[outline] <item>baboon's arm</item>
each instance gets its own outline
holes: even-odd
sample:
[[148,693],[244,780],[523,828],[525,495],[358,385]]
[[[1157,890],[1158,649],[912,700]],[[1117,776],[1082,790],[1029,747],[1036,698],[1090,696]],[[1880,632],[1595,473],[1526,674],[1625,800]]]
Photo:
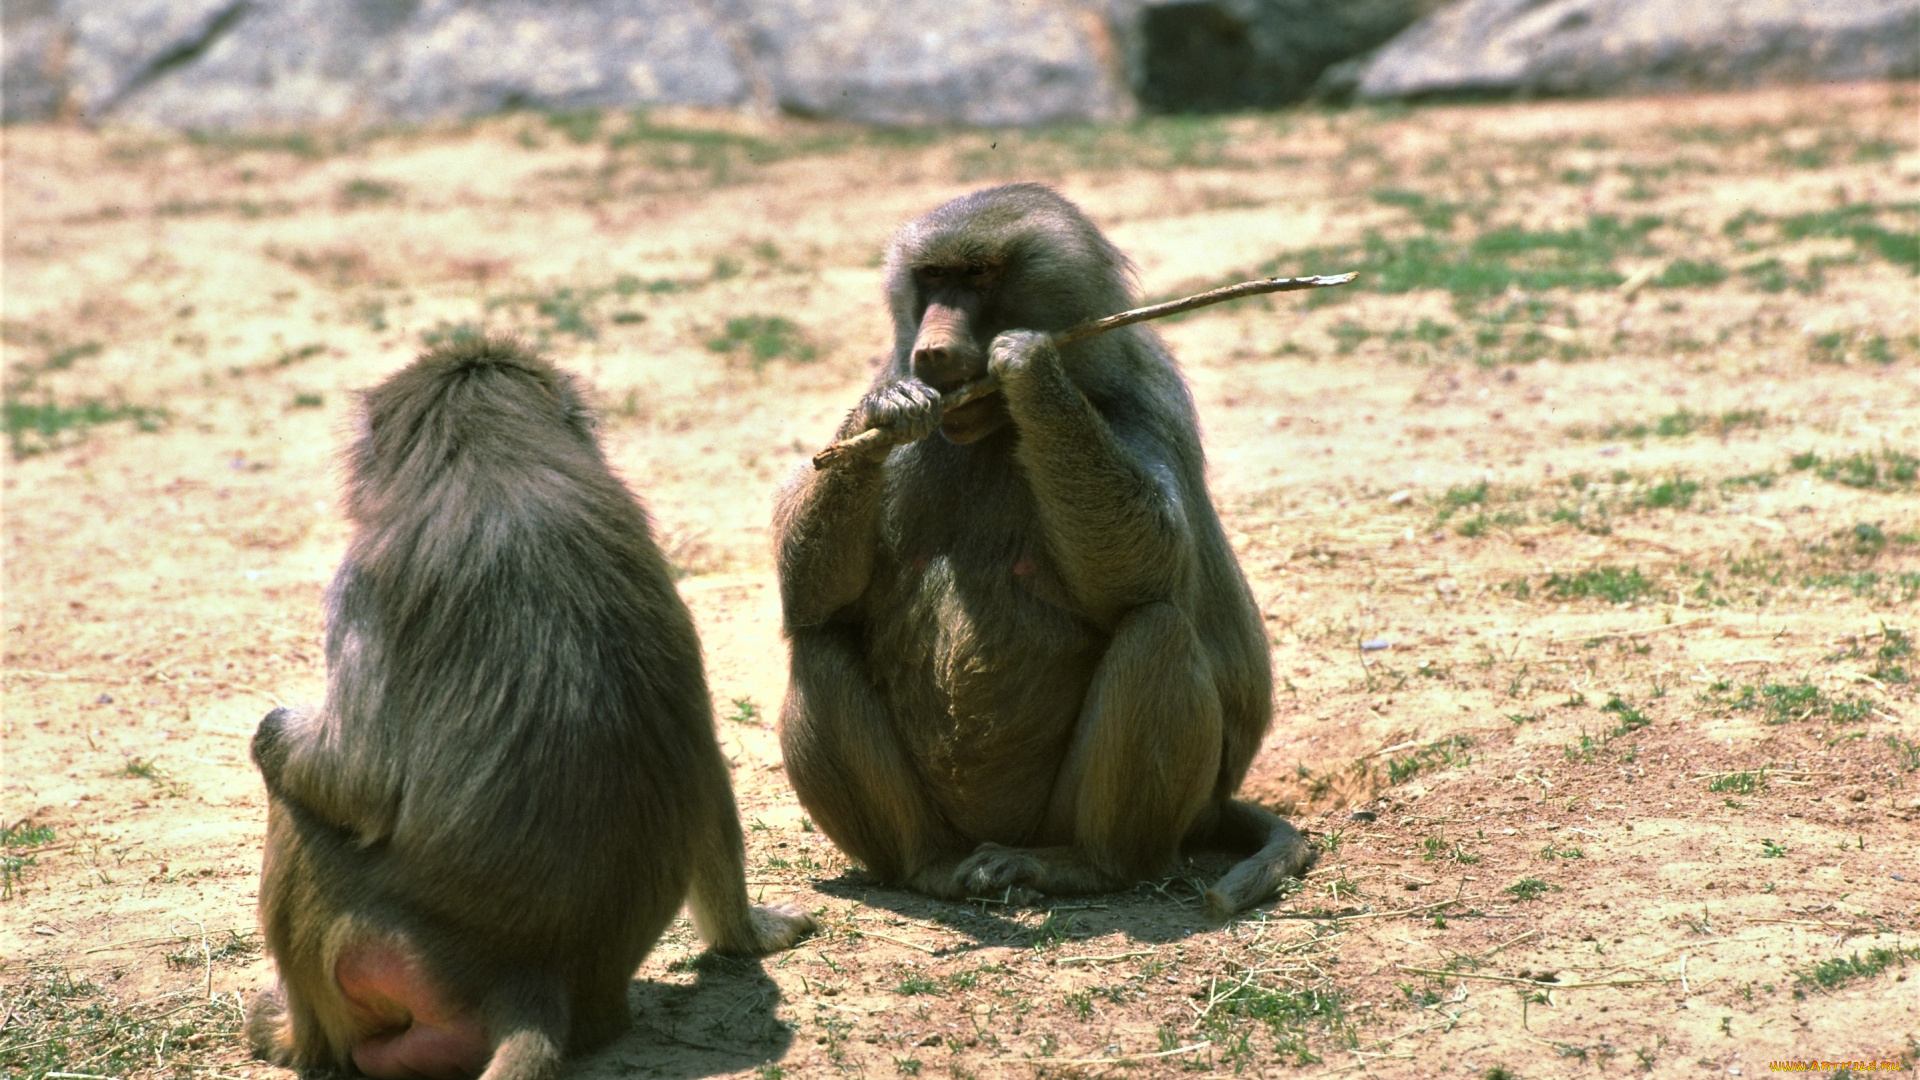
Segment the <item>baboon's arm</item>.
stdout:
[[844,438],[873,427],[902,436],[849,455],[843,467],[822,471],[800,469],[779,496],[775,514],[775,530],[784,615],[788,629],[818,625],[863,595],[870,580],[878,544],[877,521],[884,479],[883,464],[893,444],[925,437],[938,425],[941,413],[940,394],[916,379],[880,379],[840,426],[839,437]]
[[1020,438],[1015,454],[1035,491],[1039,517],[1052,554],[1068,587],[1095,617],[1108,622],[1134,606],[1178,595],[1191,570],[1193,547],[1178,477],[1146,428],[1120,429],[1100,412],[1064,371],[1057,348],[1044,334],[1014,330],[995,337],[988,366],[999,379]]
[[324,822],[351,831],[363,844],[379,840],[390,834],[397,806],[390,764],[355,760],[341,751],[321,713],[309,708],[276,708],[263,718],[252,740],[252,755],[271,796],[293,802]]
[[777,557],[785,623],[789,630],[819,624],[863,595],[871,576],[877,545],[877,522],[883,470],[878,462],[860,461],[829,471],[801,470],[780,494],[775,511]]

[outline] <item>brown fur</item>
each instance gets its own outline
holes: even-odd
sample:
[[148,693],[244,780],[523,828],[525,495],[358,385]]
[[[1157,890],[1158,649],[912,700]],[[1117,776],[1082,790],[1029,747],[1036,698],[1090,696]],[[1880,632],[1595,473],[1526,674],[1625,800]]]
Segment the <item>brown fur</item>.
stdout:
[[[347,508],[356,530],[328,596],[328,693],[319,711],[275,710],[262,721],[252,747],[271,799],[259,908],[281,983],[257,997],[246,1027],[258,1053],[292,1068],[344,1068],[370,1041],[447,1020],[454,1032],[482,1029],[489,1078],[551,1077],[563,1055],[601,1045],[628,1026],[627,982],[684,900],[714,949],[750,955],[786,947],[812,927],[795,909],[751,908],[745,891],[743,843],[726,763],[717,746],[697,635],[640,506],[604,463],[582,398],[571,378],[511,342],[488,341],[434,350],[365,395],[362,433],[350,451]],[[396,976],[400,1000],[351,1001],[341,990],[342,957]]]
[[[1311,848],[1286,821],[1233,798],[1272,719],[1272,684],[1265,628],[1209,499],[1193,404],[1174,363],[1154,333],[1138,325],[1056,349],[1042,333],[1130,307],[1129,265],[1077,208],[1043,186],[993,188],[953,201],[901,229],[888,256],[888,292],[897,333],[893,358],[839,434],[877,426],[924,438],[828,472],[801,471],[782,493],[776,516],[779,570],[792,662],[781,732],[788,771],[801,801],[834,840],[881,877],[941,896],[1102,891],[1169,872],[1183,844],[1220,846],[1252,855],[1209,892],[1208,909],[1220,917],[1263,900],[1311,861]],[[937,395],[992,370],[1003,392],[942,418]]]

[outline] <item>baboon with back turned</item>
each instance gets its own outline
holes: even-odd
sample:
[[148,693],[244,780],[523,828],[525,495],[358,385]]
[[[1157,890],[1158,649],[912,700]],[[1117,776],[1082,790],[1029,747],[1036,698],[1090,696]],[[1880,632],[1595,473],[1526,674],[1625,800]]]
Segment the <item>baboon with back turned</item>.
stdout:
[[[1044,186],[1019,183],[960,197],[902,228],[888,252],[886,280],[895,329],[894,354],[839,434],[881,427],[903,444],[821,472],[803,470],[782,493],[776,515],[777,560],[792,667],[780,728],[787,769],[801,802],[834,841],[882,878],[943,897],[1104,891],[1168,873],[1182,847],[1220,847],[1248,855],[1207,893],[1208,912],[1220,918],[1265,899],[1311,862],[1311,848],[1287,821],[1233,797],[1272,719],[1272,680],[1265,627],[1209,499],[1193,402],[1157,335],[1136,325],[1060,347],[1045,335],[1131,306],[1130,264],[1077,208]],[[939,395],[991,373],[1001,391],[943,413]]]
[[752,955],[787,947],[813,926],[797,909],[749,906],[741,828],[716,736],[696,632],[640,506],[604,463],[583,398],[567,375],[510,341],[478,341],[435,349],[364,396],[360,432],[348,455],[347,513],[356,529],[328,596],[326,700],[318,711],[276,709],[262,721],[251,745],[271,800],[259,909],[280,984],[255,997],[246,1026],[257,1052],[295,1068],[356,1068],[372,1076],[533,1080],[553,1076],[563,1056],[603,1045],[628,1025],[627,983],[684,900],[702,936],[718,951]]

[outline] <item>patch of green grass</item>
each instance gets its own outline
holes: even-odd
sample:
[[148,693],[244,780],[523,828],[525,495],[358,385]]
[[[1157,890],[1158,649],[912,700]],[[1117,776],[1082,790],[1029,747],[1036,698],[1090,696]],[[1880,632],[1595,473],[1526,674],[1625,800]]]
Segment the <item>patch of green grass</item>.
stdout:
[[[49,843],[55,838],[51,827],[36,823],[29,819],[23,819],[0,832],[0,846],[9,849],[33,849]],[[0,899],[11,898],[16,883],[22,881],[28,868],[37,865],[37,856],[30,854],[15,854],[10,851],[0,855]]]
[[1327,333],[1335,339],[1337,354],[1348,355],[1354,352],[1359,346],[1374,335],[1372,331],[1349,320],[1343,320],[1328,329]]
[[1462,509],[1477,505],[1484,505],[1488,500],[1489,486],[1487,481],[1483,480],[1471,485],[1461,486],[1451,486],[1439,499],[1440,507],[1447,509]]
[[1701,486],[1699,482],[1676,475],[1648,486],[1634,498],[1635,505],[1651,509],[1684,509],[1690,506]]
[[1670,262],[1659,275],[1648,283],[1657,288],[1694,288],[1718,285],[1727,279],[1728,273],[1718,262],[1687,260],[1683,259]]
[[1824,459],[1814,452],[1799,453],[1789,460],[1789,468],[1794,471],[1813,471],[1824,479],[1855,488],[1886,491],[1911,489],[1920,478],[1920,457],[1890,448],[1883,448],[1876,452],[1857,452],[1841,457]]
[[1719,482],[1719,486],[1723,488],[1750,487],[1761,489],[1771,489],[1777,480],[1777,476],[1772,470],[1767,471],[1745,474],[1723,478]]
[[1791,216],[1777,222],[1782,239],[1796,240],[1808,237],[1832,237],[1849,239],[1860,249],[1920,273],[1920,232],[1888,228],[1878,223],[1878,218],[1892,214],[1911,218],[1917,208],[1905,203],[1897,207],[1885,207],[1866,204],[1854,204],[1833,209]]
[[1723,435],[1737,428],[1766,426],[1768,417],[1764,410],[1751,409],[1729,410],[1715,416],[1682,408],[1656,418],[1650,423],[1642,421],[1613,421],[1592,430],[1578,425],[1567,430],[1571,437],[1590,437],[1606,440],[1641,440],[1651,435],[1666,438],[1686,437],[1701,431]]
[[1652,594],[1655,587],[1637,568],[1622,569],[1614,566],[1601,566],[1570,574],[1553,573],[1543,582],[1542,589],[1555,599],[1599,599],[1616,604],[1627,603]]
[[1886,743],[1894,752],[1901,766],[1908,772],[1920,771],[1920,743],[1889,734],[1886,739]]
[[1540,852],[1540,858],[1550,861],[1557,859],[1584,859],[1584,849],[1573,845],[1559,846],[1555,841],[1550,841]]
[[1549,892],[1561,892],[1560,887],[1552,885],[1540,879],[1530,877],[1521,879],[1508,887],[1503,891],[1521,901],[1527,901],[1537,899]]
[[545,118],[549,127],[560,132],[574,144],[586,144],[598,138],[603,120],[602,112],[597,109],[583,109],[568,111],[555,111],[547,113]]
[[69,370],[76,361],[99,355],[103,352],[103,346],[94,340],[63,347],[50,351],[38,370],[43,371]]
[[1819,719],[1842,723],[1863,721],[1871,715],[1872,703],[1855,695],[1837,699],[1810,683],[1802,682],[1790,684],[1773,683],[1760,686],[1746,685],[1729,704],[1732,709],[1762,712],[1764,722],[1775,725],[1812,719]]
[[12,897],[15,885],[24,880],[27,869],[37,865],[37,856],[27,855],[0,854],[0,899],[8,899]]
[[365,178],[353,178],[340,187],[338,197],[340,203],[349,208],[382,203],[397,199],[402,192],[397,185]]
[[1602,707],[1602,711],[1616,714],[1620,719],[1619,725],[1608,734],[1609,739],[1619,737],[1650,726],[1652,721],[1628,703],[1617,696],[1612,696],[1606,704]]
[[536,299],[534,307],[537,313],[551,321],[556,332],[569,334],[582,340],[592,340],[598,337],[597,327],[591,322],[586,309],[593,299],[591,295],[577,294],[571,288],[561,287],[550,294]]
[[1882,643],[1875,652],[1876,666],[1869,674],[1883,683],[1894,684],[1905,684],[1912,681],[1911,672],[1900,662],[1914,656],[1914,645],[1911,637],[1906,631],[1882,625]]
[[290,409],[314,409],[324,407],[324,398],[322,394],[306,392],[297,392],[293,397],[290,403]]
[[1420,193],[1402,189],[1377,189],[1370,194],[1376,203],[1408,210],[1428,230],[1436,232],[1450,232],[1457,215],[1462,209],[1458,204],[1434,201]]
[[732,699],[733,711],[726,718],[731,722],[758,726],[764,722],[759,706],[749,697],[737,697]]
[[482,327],[475,322],[465,321],[454,323],[442,321],[432,328],[423,332],[422,336],[423,344],[430,350],[446,345],[466,345],[476,343],[484,339],[486,335]]
[[1306,1037],[1308,1027],[1346,1032],[1347,1025],[1342,997],[1332,989],[1319,987],[1291,988],[1270,987],[1253,980],[1242,980],[1213,999],[1202,1026],[1224,1058],[1239,1061],[1253,1057],[1248,1031],[1238,1022],[1250,1020],[1265,1023],[1273,1040],[1273,1053],[1280,1061],[1297,1066],[1316,1064],[1322,1059],[1311,1050]]
[[913,975],[905,979],[895,987],[895,992],[903,996],[930,995],[939,995],[942,989],[938,981],[919,975]]
[[326,351],[326,345],[319,343],[309,343],[300,347],[283,351],[273,362],[273,367],[284,368],[322,354]]
[[1910,960],[1920,960],[1920,946],[1896,946],[1891,948],[1875,946],[1868,949],[1863,957],[1858,950],[1849,957],[1828,959],[1794,971],[1796,983],[1795,995],[1802,998],[1807,990],[1832,991],[1854,981],[1877,977],[1895,965],[1904,968]]
[[55,833],[52,827],[37,823],[28,817],[0,830],[0,847],[13,848],[29,848],[43,846],[53,841]]
[[728,319],[723,334],[708,340],[706,348],[719,353],[735,353],[744,347],[752,367],[757,370],[770,360],[786,356],[797,362],[807,362],[816,358],[817,352],[814,346],[803,339],[797,326],[782,316],[753,315]]
[[[969,181],[990,177],[1032,179],[1080,171],[1104,172],[1126,169],[1249,168],[1261,162],[1242,154],[1226,119],[1218,116],[1170,115],[1144,117],[1129,123],[1061,123],[1022,129],[997,129],[973,133],[956,143],[954,159],[959,180]],[[900,134],[886,134],[880,139],[898,139]]]
[[197,146],[231,153],[244,152],[270,152],[285,153],[305,159],[316,159],[328,152],[313,135],[299,132],[281,133],[257,133],[190,130],[184,134],[188,142]]
[[224,995],[207,1000],[166,993],[145,1004],[122,1004],[103,987],[57,967],[32,967],[0,993],[8,1003],[9,1020],[0,1047],[0,1074],[25,1080],[40,1080],[52,1073],[88,1076],[160,1075],[185,1076],[206,1068],[207,1047],[239,1044],[242,1010],[234,996]]
[[1455,735],[1435,741],[1417,749],[1407,757],[1389,759],[1388,774],[1391,785],[1399,785],[1423,771],[1446,767],[1463,767],[1471,762],[1471,757],[1463,752],[1473,747],[1473,741],[1469,736]]
[[164,954],[163,958],[168,967],[179,969],[201,968],[204,964],[233,960],[247,959],[258,954],[262,943],[256,935],[244,932],[225,931],[222,938],[209,940],[203,943],[191,942],[174,952]]
[[1399,240],[1371,233],[1359,247],[1302,251],[1262,264],[1262,274],[1291,273],[1296,266],[1335,266],[1362,271],[1356,287],[1392,294],[1432,288],[1447,291],[1459,302],[1473,302],[1500,295],[1513,287],[1531,291],[1552,289],[1589,290],[1615,287],[1623,280],[1614,263],[1622,254],[1652,252],[1646,236],[1663,222],[1648,216],[1627,222],[1605,215],[1592,217],[1584,226],[1566,230],[1534,231],[1511,226],[1492,230],[1465,244],[1433,233]]
[[9,397],[4,401],[4,422],[12,454],[17,459],[61,449],[81,441],[91,427],[129,419],[142,432],[157,432],[168,417],[165,409],[120,403],[110,404],[97,400],[84,400],[74,405],[60,405],[50,397],[38,403],[28,403]]
[[1764,260],[1741,267],[1739,272],[1748,282],[1761,291],[1769,293],[1783,292],[1790,288],[1798,292],[1809,295],[1818,292],[1824,287],[1825,281],[1820,264],[1810,260],[1803,275],[1795,275],[1779,257],[1770,257]]
[[1755,794],[1765,786],[1766,769],[1737,772],[1715,777],[1709,781],[1708,790],[1711,792],[1724,792],[1738,794]]

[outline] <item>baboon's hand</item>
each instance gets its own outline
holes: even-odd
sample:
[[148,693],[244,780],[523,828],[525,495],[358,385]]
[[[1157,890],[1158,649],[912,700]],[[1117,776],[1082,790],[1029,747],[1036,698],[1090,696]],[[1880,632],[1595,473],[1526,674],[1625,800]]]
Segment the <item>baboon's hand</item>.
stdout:
[[282,775],[293,752],[295,743],[304,736],[313,716],[311,707],[296,706],[292,707],[282,706],[271,711],[261,720],[251,743],[252,756],[269,790],[277,792],[280,788]]
[[863,427],[884,429],[895,443],[916,441],[931,434],[939,424],[942,410],[939,393],[922,381],[910,377],[876,388],[864,398],[858,408]]
[[1018,394],[1026,376],[1034,364],[1051,357],[1052,347],[1047,334],[1030,330],[1010,330],[997,334],[990,345],[988,367],[989,372],[999,378],[1004,393]]

